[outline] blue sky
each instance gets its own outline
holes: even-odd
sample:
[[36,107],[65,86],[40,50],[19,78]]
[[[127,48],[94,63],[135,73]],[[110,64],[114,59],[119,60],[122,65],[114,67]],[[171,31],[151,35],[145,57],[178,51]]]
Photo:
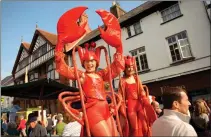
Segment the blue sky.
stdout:
[[[89,18],[89,24],[92,29],[96,29],[98,25],[103,25],[102,21],[99,16],[95,12],[95,10],[100,9],[104,9],[109,11],[113,1],[77,1],[79,2],[73,1],[27,1],[9,1],[11,2],[6,1],[1,1],[1,42],[1,80],[7,76],[11,75],[12,69],[19,49],[21,42],[21,36],[23,36],[23,41],[31,43],[35,30],[36,22],[37,22],[39,28],[56,34],[56,25],[58,20],[60,16],[68,10],[74,7],[79,6],[86,6],[89,8],[86,12]],[[120,6],[127,12],[142,4],[144,1],[120,1]]]

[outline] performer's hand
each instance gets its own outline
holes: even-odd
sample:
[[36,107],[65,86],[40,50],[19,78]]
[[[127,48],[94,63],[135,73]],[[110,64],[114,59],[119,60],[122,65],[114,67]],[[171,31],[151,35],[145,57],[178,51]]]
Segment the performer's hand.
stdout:
[[115,106],[113,105],[110,106],[110,111],[111,115],[115,115],[114,116],[116,115],[116,110],[117,110]]

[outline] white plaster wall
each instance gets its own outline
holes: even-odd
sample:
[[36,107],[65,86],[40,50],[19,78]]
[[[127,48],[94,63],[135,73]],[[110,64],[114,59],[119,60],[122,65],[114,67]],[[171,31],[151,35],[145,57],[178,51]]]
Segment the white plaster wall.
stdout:
[[[199,1],[183,1],[179,3],[180,9],[183,16],[162,25],[161,26],[162,20],[161,15],[159,11],[155,12],[148,16],[144,18],[140,19],[140,22],[143,33],[141,34],[126,40],[128,36],[126,28],[122,28],[122,40],[124,52],[124,55],[130,55],[129,51],[140,47],[145,45],[146,54],[150,71],[151,72],[139,75],[144,83],[155,80],[160,80],[172,77],[190,73],[204,69],[210,68],[210,25],[203,2]],[[166,37],[173,35],[180,32],[186,30],[187,32],[187,36],[189,40],[191,51],[195,59],[194,61],[175,66],[169,66],[172,62],[169,47],[166,41]],[[100,68],[105,68],[106,64],[104,53],[102,51],[100,62]],[[95,42],[98,46],[103,44],[107,49],[107,44],[101,39]],[[110,47],[111,59],[113,62],[113,55],[116,50],[112,47]],[[131,32],[133,35],[134,33],[133,26]],[[115,86],[118,82],[118,80],[114,80],[116,81]]]
[[[141,34],[126,40],[128,36],[125,28],[122,29],[122,39],[124,47],[124,54],[128,54],[132,50],[142,46],[145,46],[148,63],[151,72],[146,73],[141,75],[141,79],[144,81],[148,81],[154,79],[158,79],[158,78],[177,74],[210,66],[210,25],[203,3],[199,1],[182,1],[179,5],[183,16],[162,25],[161,26],[162,20],[160,13],[158,11],[140,20],[141,27],[144,32]],[[187,31],[187,35],[189,40],[192,53],[196,60],[192,62],[187,63],[172,67],[169,66],[172,62],[168,44],[165,39],[167,37],[185,30]],[[206,56],[208,58],[202,58]],[[160,69],[164,67],[166,69]],[[162,70],[154,71],[158,69]],[[132,29],[132,34],[134,33]]]

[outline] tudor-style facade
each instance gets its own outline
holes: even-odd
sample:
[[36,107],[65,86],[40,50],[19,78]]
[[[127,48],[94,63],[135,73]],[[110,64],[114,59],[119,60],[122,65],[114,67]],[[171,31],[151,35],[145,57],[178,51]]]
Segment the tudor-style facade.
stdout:
[[[15,85],[16,84],[21,84],[34,81],[45,78],[49,78],[55,80],[60,83],[67,85],[69,85],[69,81],[65,78],[64,77],[59,75],[57,71],[55,70],[54,51],[57,41],[57,35],[50,33],[40,29],[36,29],[32,40],[31,44],[24,42],[21,43],[19,51],[14,65],[12,73]],[[37,100],[26,100],[15,98],[15,100],[20,100],[20,106],[24,109],[28,107],[36,107],[40,105],[39,101]],[[59,111],[56,109],[58,109],[57,105],[59,105],[57,101],[58,100],[53,100],[49,101],[44,101],[43,107],[50,109],[49,111],[53,113]],[[28,77],[28,80],[26,80],[26,77]]]

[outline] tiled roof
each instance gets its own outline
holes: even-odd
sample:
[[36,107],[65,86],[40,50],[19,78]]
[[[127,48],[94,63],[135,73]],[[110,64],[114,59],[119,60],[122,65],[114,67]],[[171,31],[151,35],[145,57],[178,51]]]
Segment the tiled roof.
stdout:
[[[121,26],[121,22],[122,23],[139,14],[145,11],[158,4],[162,2],[163,1],[148,1],[139,6],[126,13],[123,15],[118,19]],[[100,33],[98,29],[96,29],[94,30],[85,36],[79,43],[79,45],[83,44],[96,37],[99,36]]]
[[54,47],[57,43],[57,35],[43,30],[39,29],[36,30],[39,32],[42,36],[43,34],[43,38],[44,36]]
[[128,12],[119,18],[119,22],[122,23],[127,20],[145,11],[162,2],[163,1],[148,1],[144,3]]
[[23,42],[21,43],[24,48],[28,50],[29,50],[30,46],[30,44],[26,42]]
[[13,79],[12,75],[6,77],[2,80],[1,81],[1,85],[4,85],[8,83],[9,84],[8,82],[12,82],[13,80]]

